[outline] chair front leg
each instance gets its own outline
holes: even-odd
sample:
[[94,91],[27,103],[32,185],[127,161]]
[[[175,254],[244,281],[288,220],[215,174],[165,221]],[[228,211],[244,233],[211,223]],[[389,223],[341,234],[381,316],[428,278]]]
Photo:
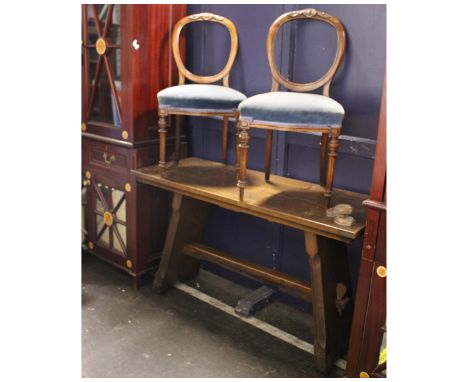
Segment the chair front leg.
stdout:
[[237,125],[240,125],[239,142],[239,162],[240,168],[238,180],[237,185],[239,188],[239,198],[242,202],[244,198],[244,192],[247,182],[247,173],[246,175],[247,167],[247,161],[250,137],[249,136],[249,122],[240,120]]
[[160,136],[160,152],[159,167],[165,167],[166,165],[166,138],[168,123],[168,110],[166,109],[159,109],[158,131]]
[[335,167],[337,154],[339,146],[339,142],[338,138],[340,134],[340,129],[333,128],[330,132],[330,137],[328,145],[328,163],[327,180],[325,190],[325,197],[331,197],[334,177]]
[[235,150],[236,170],[236,180],[240,179],[239,178],[239,173],[240,169],[239,158],[240,157],[239,150],[239,136],[241,129],[240,131],[239,117],[239,113],[236,113],[235,120]]

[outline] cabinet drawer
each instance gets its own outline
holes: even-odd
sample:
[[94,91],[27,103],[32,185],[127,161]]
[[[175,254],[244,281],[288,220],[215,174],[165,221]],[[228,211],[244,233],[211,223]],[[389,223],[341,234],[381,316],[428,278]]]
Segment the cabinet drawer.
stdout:
[[113,169],[123,171],[128,171],[128,150],[121,148],[105,144],[96,143],[91,145],[90,150],[90,163],[96,165],[102,166]]

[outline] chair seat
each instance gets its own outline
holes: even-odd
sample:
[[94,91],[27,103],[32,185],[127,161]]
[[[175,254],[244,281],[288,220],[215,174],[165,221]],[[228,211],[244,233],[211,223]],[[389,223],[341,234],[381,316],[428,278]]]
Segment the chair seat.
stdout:
[[159,92],[157,96],[160,107],[188,109],[198,109],[214,111],[232,110],[237,109],[240,102],[246,99],[246,96],[237,90],[224,86],[205,84],[186,84],[167,88]]
[[291,92],[268,92],[270,93],[259,94],[248,98],[239,104],[240,119],[248,119],[258,122],[265,122],[268,124],[288,124],[301,126],[316,125],[330,127],[341,127],[345,112],[341,104],[330,98],[325,96],[314,94]]

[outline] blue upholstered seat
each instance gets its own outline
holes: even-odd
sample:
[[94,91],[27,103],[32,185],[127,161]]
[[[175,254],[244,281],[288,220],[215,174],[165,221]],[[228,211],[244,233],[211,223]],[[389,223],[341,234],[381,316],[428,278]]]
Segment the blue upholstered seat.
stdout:
[[309,125],[316,125],[332,127],[341,127],[345,112],[341,104],[330,98],[325,96],[314,94],[291,92],[278,92],[262,93],[248,98],[239,104],[240,119],[248,119],[258,122],[266,122],[270,124],[286,124]]
[[237,109],[240,102],[246,99],[246,96],[237,90],[224,86],[205,84],[186,84],[167,88],[159,92],[157,96],[160,108],[168,107],[169,108],[195,109],[212,110],[230,110]]

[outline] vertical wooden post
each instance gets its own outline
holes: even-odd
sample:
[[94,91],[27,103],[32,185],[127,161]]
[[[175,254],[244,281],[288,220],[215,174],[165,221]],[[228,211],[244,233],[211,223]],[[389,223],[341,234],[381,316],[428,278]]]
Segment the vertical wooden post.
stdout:
[[131,191],[124,190],[125,194],[126,212],[127,249],[128,257],[133,262],[131,269],[134,274],[133,286],[135,290],[139,289],[141,285],[142,279],[141,271],[144,270],[145,262],[147,253],[144,252],[147,252],[140,249],[145,245],[137,240],[138,235],[141,229],[140,225],[141,225],[138,206],[139,197],[142,195],[141,186],[136,180],[134,175],[130,173],[130,178],[128,183]]
[[239,149],[239,141],[240,127],[238,117],[239,119],[239,114],[237,111],[236,115],[235,126],[235,146],[236,166],[236,176],[237,180],[239,179],[239,175],[240,167],[239,160],[240,156]]
[[228,155],[228,135],[229,117],[224,115],[223,120],[222,143],[222,160],[226,165],[227,163]]
[[195,276],[199,268],[199,261],[193,258],[183,255],[182,250],[184,245],[189,242],[194,241],[200,242],[202,240],[208,209],[208,204],[204,202],[175,193],[173,197],[171,218],[164,246],[160,265],[155,277],[153,287],[159,293],[169,288],[177,281],[182,281],[191,277]]
[[180,115],[176,115],[175,118],[175,164],[178,164],[180,159],[180,154],[181,136],[181,132],[182,116]]
[[324,133],[322,133],[321,141],[320,156],[320,185],[325,188],[326,182],[326,170],[327,168],[326,163],[327,148],[328,142],[328,132]]
[[168,113],[166,109],[159,109],[158,131],[160,135],[160,155],[159,166],[161,167],[165,167],[166,163],[166,138],[168,122]]
[[[335,360],[345,352],[348,341],[352,315],[352,302],[349,294],[350,286],[346,247],[344,243],[314,234],[310,232],[305,232],[305,245],[308,256],[313,299],[314,335],[314,356],[316,368],[323,373],[328,373],[332,367]],[[338,296],[338,290],[346,290],[346,296]]]
[[240,201],[243,201],[244,195],[244,190],[246,186],[247,182],[247,161],[250,137],[249,136],[249,123],[246,121],[239,121],[240,126],[239,141],[239,162],[240,168],[238,180],[237,185],[239,188],[239,197]]
[[267,130],[266,145],[265,167],[265,181],[269,181],[270,175],[271,165],[272,145],[272,139],[273,131],[271,130]]
[[333,128],[330,132],[331,136],[328,145],[328,166],[326,186],[325,195],[327,197],[331,197],[335,170],[336,158],[338,154],[339,142],[338,138],[340,133],[340,129]]

